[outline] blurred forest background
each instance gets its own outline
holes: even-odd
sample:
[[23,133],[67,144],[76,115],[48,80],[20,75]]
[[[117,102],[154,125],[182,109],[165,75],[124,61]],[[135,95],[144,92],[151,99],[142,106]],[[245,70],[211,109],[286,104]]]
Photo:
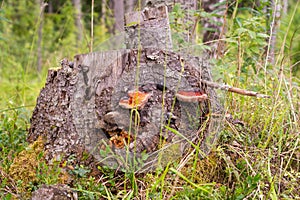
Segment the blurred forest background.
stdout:
[[[200,195],[214,194],[221,199],[226,196],[236,199],[263,197],[270,199],[285,198],[290,199],[299,198],[300,166],[299,132],[300,64],[300,11],[299,0],[276,0],[265,1],[251,0],[203,1],[199,0],[197,9],[188,11],[196,20],[190,22],[195,27],[192,44],[202,50],[211,50],[212,46],[206,43],[205,31],[213,32],[222,26],[226,31],[221,32],[222,52],[212,59],[215,81],[268,94],[272,96],[270,100],[261,100],[230,94],[225,95],[224,105],[228,112],[245,123],[246,128],[235,128],[229,125],[221,135],[220,144],[215,151],[213,163],[207,164],[207,168],[215,167],[216,171],[209,176],[202,178],[202,182],[194,177],[180,183],[187,193],[178,193],[177,197],[193,195],[195,191]],[[99,0],[95,1],[67,0],[0,0],[0,169],[7,174],[17,154],[29,146],[26,142],[27,130],[30,124],[30,117],[40,90],[44,86],[48,69],[60,67],[60,61],[64,58],[72,60],[74,55],[105,49],[113,49],[107,42],[123,31],[123,13],[141,9],[145,3],[135,0]],[[170,13],[171,28],[174,42],[180,44],[178,48],[186,47],[180,36],[190,24],[183,23],[188,12],[175,5]],[[71,186],[81,192],[82,199],[96,198],[102,195],[115,195],[97,186],[93,181],[84,176]],[[161,197],[166,193],[170,193],[162,182],[168,180],[156,178],[161,182],[154,187],[149,187],[148,194],[157,194]],[[35,190],[42,183],[57,183],[58,179],[53,180],[44,177],[57,177],[51,173],[40,178],[35,185],[26,184],[27,191]],[[6,187],[8,178],[3,178],[0,184],[0,198],[7,198],[23,190],[7,192]],[[221,184],[217,187],[209,184],[198,190],[190,190],[191,182],[196,183],[211,182]],[[205,28],[205,20],[218,23],[213,27]],[[225,164],[224,169],[216,169],[220,162]],[[205,4],[215,9],[208,11],[203,8]],[[199,172],[201,167],[194,163],[193,168]],[[215,22],[215,18],[223,19],[222,24]],[[215,178],[222,173],[222,181]],[[159,172],[150,179],[155,180],[154,176],[161,177]],[[189,175],[187,168],[185,175]],[[145,185],[152,183],[145,181]],[[128,190],[124,189],[124,195]]]

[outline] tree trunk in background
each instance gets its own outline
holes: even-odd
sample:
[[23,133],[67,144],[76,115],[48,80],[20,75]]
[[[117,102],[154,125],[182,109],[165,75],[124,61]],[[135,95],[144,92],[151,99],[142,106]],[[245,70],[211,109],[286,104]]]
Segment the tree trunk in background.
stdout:
[[211,53],[212,57],[216,57],[216,56],[221,54],[223,46],[223,42],[221,42],[221,40],[224,34],[225,30],[225,22],[224,17],[226,13],[225,4],[224,0],[203,0],[202,3],[201,8],[203,8],[205,12],[211,13],[213,12],[218,15],[210,18],[205,18],[202,22],[204,30],[203,35],[203,43],[207,43],[211,48]]
[[278,30],[280,23],[281,14],[282,6],[281,1],[276,1],[272,0],[270,4],[270,11],[268,8],[266,14],[272,13],[272,16],[270,20],[272,20],[270,23],[270,28],[269,32],[270,36],[270,48],[268,54],[268,58],[269,63],[274,64],[275,64],[275,56],[276,42],[276,38]]
[[124,5],[123,1],[117,0],[113,0],[113,11],[115,20],[114,29],[114,33],[120,32],[124,31]]
[[53,13],[53,4],[52,0],[49,0],[48,3],[48,13]]
[[125,12],[126,13],[132,12],[134,9],[134,5],[135,7],[136,1],[134,0],[124,0]]
[[104,26],[105,23],[106,11],[106,0],[102,0],[101,3],[101,22]]
[[48,5],[42,0],[37,0],[38,5],[40,5],[39,25],[38,30],[37,51],[37,71],[40,72],[41,72],[42,68],[42,31],[43,27],[44,13],[45,7]]
[[282,0],[283,8],[283,15],[286,15],[288,11],[288,0]]
[[76,30],[77,34],[77,43],[76,41],[77,47],[79,46],[81,42],[83,37],[82,20],[82,12],[81,7],[82,9],[81,0],[72,0],[73,2],[73,4],[75,8],[75,24],[77,31]]

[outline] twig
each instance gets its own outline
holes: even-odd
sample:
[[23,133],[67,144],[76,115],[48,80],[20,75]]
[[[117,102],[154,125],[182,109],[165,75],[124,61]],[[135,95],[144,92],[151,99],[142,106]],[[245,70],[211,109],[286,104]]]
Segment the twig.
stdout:
[[246,90],[239,88],[230,86],[225,84],[221,85],[217,83],[209,81],[201,80],[201,82],[205,84],[209,87],[210,87],[227,91],[239,94],[248,96],[252,96],[260,98],[270,98],[270,96],[263,94],[261,94],[257,92]]

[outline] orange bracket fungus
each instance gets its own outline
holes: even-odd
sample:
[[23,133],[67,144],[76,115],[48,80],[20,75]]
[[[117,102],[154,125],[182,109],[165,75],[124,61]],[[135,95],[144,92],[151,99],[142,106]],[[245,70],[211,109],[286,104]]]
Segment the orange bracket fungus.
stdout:
[[175,95],[178,100],[183,102],[187,102],[194,103],[202,101],[207,99],[208,98],[207,94],[204,93],[200,91],[185,91],[181,90],[183,91],[178,91]]
[[132,90],[127,93],[129,97],[130,98],[122,99],[119,102],[119,106],[126,109],[134,109],[132,108],[142,109],[148,101],[152,94],[150,93],[143,92],[139,91],[136,91]]

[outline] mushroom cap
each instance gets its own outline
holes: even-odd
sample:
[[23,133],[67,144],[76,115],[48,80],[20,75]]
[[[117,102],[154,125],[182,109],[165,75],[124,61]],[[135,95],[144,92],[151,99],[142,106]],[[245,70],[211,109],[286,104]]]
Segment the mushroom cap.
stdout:
[[148,101],[152,94],[144,92],[131,90],[127,93],[129,97],[130,98],[122,99],[119,101],[119,105],[123,108],[128,109],[134,109],[132,108],[142,109]]
[[206,100],[208,98],[207,94],[204,93],[200,91],[188,91],[180,90],[182,91],[178,91],[175,95],[178,100],[183,102],[187,102],[194,103]]

